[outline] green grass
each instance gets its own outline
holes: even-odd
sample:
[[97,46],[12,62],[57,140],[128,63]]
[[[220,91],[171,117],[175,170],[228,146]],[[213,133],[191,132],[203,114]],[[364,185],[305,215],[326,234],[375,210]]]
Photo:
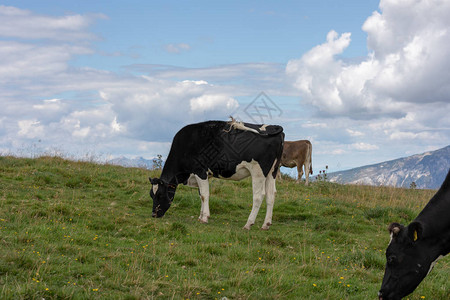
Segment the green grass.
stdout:
[[[177,191],[174,202],[164,218],[152,219],[148,176],[158,176],[157,172],[139,169],[70,161],[53,157],[31,159],[0,157],[0,299],[170,299],[232,299],[374,299],[381,284],[385,261],[384,254],[389,238],[386,228],[391,221],[410,223],[436,191],[337,185],[325,182],[313,182],[308,188],[289,179],[278,183],[272,228],[268,231],[260,231],[266,209],[264,205],[251,232],[243,230],[251,208],[251,180],[236,182],[211,179],[211,217],[208,225],[196,221],[201,207],[197,190],[182,186]],[[439,260],[435,268],[409,299],[449,299],[448,281],[449,259]]]

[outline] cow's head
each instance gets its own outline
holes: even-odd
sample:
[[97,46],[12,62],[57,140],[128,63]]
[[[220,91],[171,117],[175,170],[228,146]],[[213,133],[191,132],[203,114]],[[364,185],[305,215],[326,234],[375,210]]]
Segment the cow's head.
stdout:
[[418,222],[413,222],[406,227],[396,223],[392,223],[388,229],[391,235],[391,241],[386,251],[386,256],[387,262],[381,288],[378,294],[380,300],[400,299],[413,292],[414,290],[430,271],[433,260],[429,241],[423,241],[422,233],[423,231],[422,225]]
[[153,200],[153,204],[152,217],[163,217],[165,213],[169,208],[172,202],[169,197],[168,190],[168,184],[162,180],[157,178],[149,178],[153,188],[150,189],[150,195]]

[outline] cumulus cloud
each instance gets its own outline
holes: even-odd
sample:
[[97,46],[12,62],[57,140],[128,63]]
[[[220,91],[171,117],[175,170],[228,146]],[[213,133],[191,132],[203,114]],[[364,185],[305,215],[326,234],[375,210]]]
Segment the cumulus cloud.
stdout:
[[405,115],[411,103],[425,104],[448,101],[450,90],[450,59],[448,55],[450,51],[450,2],[437,0],[421,1],[406,0],[402,1],[384,0],[380,2],[380,12],[376,11],[365,22],[362,29],[367,32],[369,53],[366,59],[358,63],[346,63],[340,56],[351,43],[351,33],[338,34],[334,31],[329,32],[326,42],[313,48],[299,59],[289,61],[285,70],[305,101],[314,105],[325,115],[334,116],[339,115],[354,118],[377,118],[384,115],[399,117]]
[[[70,66],[70,61],[76,56],[96,53],[90,42],[97,38],[88,30],[94,21],[105,16],[95,15],[41,16],[30,11],[12,7],[0,6],[0,37],[6,37],[0,44],[0,57],[5,58],[0,61],[0,100],[2,107],[0,114],[1,133],[0,140],[0,151],[18,147],[38,141],[43,148],[63,144],[71,152],[82,145],[87,145],[103,151],[118,151],[122,154],[137,148],[148,149],[152,145],[156,149],[161,149],[154,144],[156,140],[166,147],[174,132],[185,124],[212,118],[226,118],[238,105],[236,100],[220,86],[210,84],[201,78],[193,80],[176,80],[145,76],[121,75],[108,71]],[[189,51],[190,46],[186,44],[175,44],[171,50]]]
[[238,108],[239,105],[237,101],[227,95],[219,95],[221,94],[213,95],[209,95],[207,94],[202,96],[190,99],[190,107],[192,112],[197,113],[203,113],[207,111],[213,111],[224,108],[229,111],[232,111]]
[[[172,134],[184,124],[210,118],[225,118],[238,107],[238,101],[223,92],[220,88],[203,81],[195,81],[185,80],[181,82],[175,82],[143,76],[130,85],[114,87],[101,88],[100,94],[103,100],[111,104],[111,109],[117,117],[117,121],[127,129],[127,134],[136,138],[153,139],[159,140]],[[159,124],[156,130],[154,124]]]
[[[338,33],[331,29],[323,43],[312,48],[297,59],[290,60],[284,69],[291,83],[301,97],[301,104],[315,111],[313,115],[302,127],[315,142],[316,158],[326,154],[340,156],[334,159],[338,168],[345,167],[339,162],[341,158],[346,161],[346,167],[354,167],[360,165],[374,163],[435,149],[448,145],[450,138],[449,98],[450,92],[450,42],[450,2],[442,0],[381,0],[378,11],[373,12],[362,25],[362,30],[366,32],[368,53],[357,61],[345,58],[345,52],[352,42],[350,33]],[[329,124],[321,128],[317,124]],[[327,148],[318,151],[319,147]]]
[[44,128],[40,123],[40,122],[35,119],[31,120],[24,120],[18,121],[18,125],[19,129],[18,134],[20,136],[24,136],[28,138],[34,138],[42,136],[44,132]]

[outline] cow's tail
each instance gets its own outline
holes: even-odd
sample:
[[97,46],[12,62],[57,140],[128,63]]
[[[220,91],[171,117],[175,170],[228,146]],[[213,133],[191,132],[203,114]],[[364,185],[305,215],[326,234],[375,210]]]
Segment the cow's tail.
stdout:
[[308,152],[309,158],[309,172],[312,176],[313,172],[312,167],[312,144],[310,143],[308,148],[309,152],[308,150],[309,154]]
[[[283,152],[283,148],[285,135],[284,132],[281,132],[280,134],[281,138],[281,142],[279,147],[276,159],[276,163],[272,175],[275,180],[277,177],[277,173],[278,173],[281,172],[280,169],[281,163],[281,159]],[[281,177],[281,173],[280,173],[280,177]],[[280,127],[282,128],[281,125]]]

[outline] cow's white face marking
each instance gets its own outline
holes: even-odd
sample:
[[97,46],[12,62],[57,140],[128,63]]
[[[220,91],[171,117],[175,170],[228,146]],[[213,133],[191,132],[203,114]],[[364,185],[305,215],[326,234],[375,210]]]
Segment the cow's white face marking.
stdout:
[[266,131],[266,127],[269,126],[265,124],[263,125],[258,129],[261,131]]
[[156,185],[152,185],[153,194],[155,194],[155,196],[158,190],[158,186],[159,188],[158,184],[154,184]]

